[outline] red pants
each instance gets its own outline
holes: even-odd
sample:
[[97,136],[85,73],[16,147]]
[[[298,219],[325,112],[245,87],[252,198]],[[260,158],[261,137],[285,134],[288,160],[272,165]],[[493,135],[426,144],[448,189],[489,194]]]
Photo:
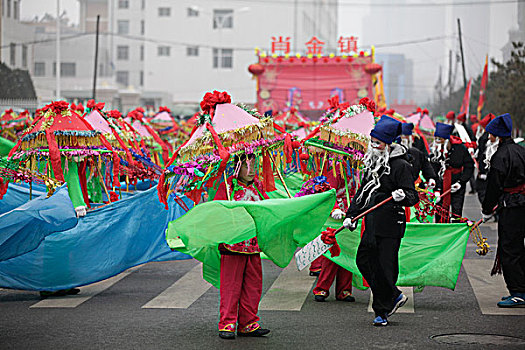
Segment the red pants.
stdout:
[[321,258],[322,268],[316,286],[313,291],[314,295],[320,294],[325,291],[327,297],[329,294],[329,289],[337,276],[336,285],[336,299],[342,299],[351,294],[352,290],[352,273],[323,256]]
[[239,330],[244,330],[244,328],[251,326],[259,321],[257,314],[262,292],[262,268],[260,254],[230,255],[223,254],[221,258],[220,283],[220,313],[219,330],[224,330],[235,331],[235,327],[238,322]]
[[309,270],[312,272],[319,272],[321,271],[321,267],[322,261],[323,256],[321,256],[313,261],[310,266]]

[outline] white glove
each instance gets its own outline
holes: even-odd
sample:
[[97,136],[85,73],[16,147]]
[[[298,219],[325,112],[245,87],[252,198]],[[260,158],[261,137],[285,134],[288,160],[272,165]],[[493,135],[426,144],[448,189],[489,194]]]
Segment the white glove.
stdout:
[[436,181],[432,178],[428,180],[427,185],[427,189],[430,190],[434,189],[436,185]]
[[86,206],[78,206],[80,207],[76,207],[75,210],[77,218],[80,217],[86,216],[87,212],[86,210]]
[[342,210],[337,208],[338,209],[333,210],[331,214],[331,217],[336,220],[340,220],[344,218],[345,214]]
[[357,220],[354,222],[353,223],[351,218],[346,218],[343,222],[343,226],[348,229],[348,230],[353,231],[356,229],[357,225]]
[[435,203],[438,204],[441,200],[440,192],[436,192],[434,193],[435,195]]
[[392,192],[392,194],[393,200],[397,202],[402,201],[406,196],[403,190],[402,189],[398,189]]
[[486,215],[488,214],[484,214],[482,211],[481,215],[482,213],[482,218],[483,222],[487,222],[489,220],[493,217],[493,213]]
[[486,180],[487,179],[487,175],[485,174],[480,174],[479,177],[481,180]]
[[458,182],[457,182],[451,185],[451,193],[454,193],[461,189],[461,184]]

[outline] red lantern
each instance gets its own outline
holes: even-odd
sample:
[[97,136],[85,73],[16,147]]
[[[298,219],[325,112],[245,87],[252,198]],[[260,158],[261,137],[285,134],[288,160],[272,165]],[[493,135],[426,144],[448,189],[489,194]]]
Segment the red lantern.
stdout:
[[382,70],[382,66],[380,64],[376,63],[368,63],[370,64],[366,64],[364,68],[365,72],[369,74],[375,74]]
[[262,65],[258,63],[254,63],[256,64],[252,64],[248,67],[248,71],[252,74],[256,76],[260,75],[261,74],[265,71],[265,67]]

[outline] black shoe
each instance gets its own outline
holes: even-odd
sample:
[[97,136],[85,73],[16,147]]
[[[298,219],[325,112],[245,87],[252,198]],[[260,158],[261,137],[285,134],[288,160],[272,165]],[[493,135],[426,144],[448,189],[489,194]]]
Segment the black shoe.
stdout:
[[235,333],[231,331],[219,331],[219,337],[223,339],[235,339]]
[[355,298],[352,296],[350,295],[346,297],[341,299],[337,299],[338,301],[351,302],[355,302]]
[[326,296],[320,295],[315,295],[314,298],[315,301],[318,302],[325,302]]
[[270,333],[270,330],[268,329],[259,328],[253,331],[244,333],[245,332],[238,332],[237,335],[243,337],[261,337],[266,335]]
[[309,274],[310,276],[314,276],[316,277],[320,275],[320,271],[310,271]]
[[75,295],[79,294],[80,290],[81,289],[76,288],[72,288],[67,290],[66,289],[66,294],[69,295]]
[[67,290],[59,290],[55,291],[40,291],[40,296],[41,298],[54,297],[58,297],[67,295]]

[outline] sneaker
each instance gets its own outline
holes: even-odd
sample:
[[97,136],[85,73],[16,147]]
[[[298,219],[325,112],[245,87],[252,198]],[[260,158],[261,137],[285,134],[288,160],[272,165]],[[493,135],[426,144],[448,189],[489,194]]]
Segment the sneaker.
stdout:
[[342,298],[337,298],[338,301],[351,302],[355,302],[355,298],[351,295],[347,295],[346,297]]
[[232,331],[219,331],[219,337],[223,339],[235,339],[235,333]]
[[510,296],[505,296],[501,298],[502,301],[512,298],[512,295],[508,295]]
[[497,303],[497,306],[501,308],[518,308],[525,307],[525,300],[523,297],[514,295],[515,296],[510,296],[510,297]]
[[404,306],[408,299],[409,298],[402,293],[395,299],[393,309],[388,313],[388,317],[389,317],[395,313],[400,307]]
[[381,326],[387,326],[388,324],[388,322],[387,317],[379,316],[377,316],[373,321],[373,325],[376,326],[380,327]]
[[269,329],[257,328],[256,330],[248,332],[237,332],[237,335],[243,337],[261,337],[266,335],[270,333],[270,331]]
[[79,288],[73,288],[66,290],[66,294],[69,295],[75,295],[79,294],[80,290]]
[[325,291],[321,291],[323,290],[319,291],[315,294],[314,295],[314,300],[318,302],[324,302],[327,297],[328,297],[328,293]]

